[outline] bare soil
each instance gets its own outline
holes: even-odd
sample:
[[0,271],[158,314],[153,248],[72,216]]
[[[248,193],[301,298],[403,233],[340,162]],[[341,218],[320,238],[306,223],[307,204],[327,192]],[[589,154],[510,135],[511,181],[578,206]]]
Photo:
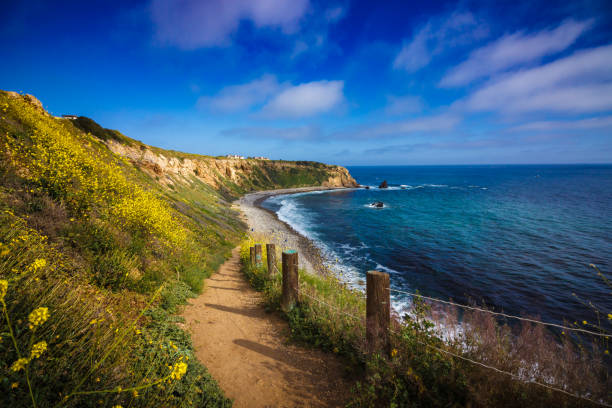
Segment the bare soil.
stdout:
[[259,294],[251,288],[240,271],[239,255],[237,247],[232,253],[232,257],[221,266],[219,271],[206,281],[206,289],[202,295],[192,301],[183,312],[187,326],[191,333],[197,357],[208,369],[229,398],[234,399],[234,407],[334,407],[345,406],[352,384],[345,376],[345,371],[337,356],[287,343],[288,325],[276,314],[266,312]]

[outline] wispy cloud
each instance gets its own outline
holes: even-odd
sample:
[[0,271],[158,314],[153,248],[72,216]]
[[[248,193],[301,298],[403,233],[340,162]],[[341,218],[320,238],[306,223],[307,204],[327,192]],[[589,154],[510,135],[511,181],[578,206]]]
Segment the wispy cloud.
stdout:
[[477,79],[515,67],[520,64],[528,63],[564,50],[575,42],[577,38],[593,26],[593,20],[581,21],[568,20],[554,29],[550,29],[528,34],[523,32],[519,32],[505,36],[487,45],[472,52],[467,60],[452,69],[442,78],[440,85],[444,87],[461,86],[469,83]]
[[222,136],[254,139],[273,139],[289,141],[301,141],[316,140],[322,138],[323,134],[320,128],[315,125],[303,125],[305,126],[285,127],[270,127],[266,126],[262,127],[245,127],[228,129],[221,132]]
[[510,128],[509,131],[550,131],[555,130],[560,131],[596,129],[612,129],[612,116],[602,116],[604,117],[599,117],[574,120],[539,121],[528,123]]
[[453,130],[462,120],[458,115],[444,113],[446,114],[427,116],[406,120],[391,122],[385,122],[369,125],[363,125],[356,128],[339,132],[333,135],[336,138],[343,138],[355,140],[362,139],[373,139],[395,137],[402,137],[417,134],[429,134]]
[[294,85],[287,83],[279,83],[275,76],[268,74],[244,84],[228,86],[212,96],[203,96],[198,99],[197,106],[201,109],[209,109],[216,112],[226,113],[255,112],[259,118],[297,118],[310,117],[331,111],[340,106],[344,102],[343,87],[343,81],[331,81],[323,80]]
[[600,112],[612,109],[612,45],[579,51],[569,56],[541,66],[505,75],[490,81],[463,101],[455,104],[471,111],[495,111],[506,113],[553,112],[579,113]]
[[392,116],[417,113],[423,110],[423,102],[421,98],[417,96],[413,96],[409,95],[405,96],[400,96],[388,95],[387,98],[387,105],[385,108],[385,114]]
[[176,46],[182,49],[194,49],[204,47],[229,45],[231,34],[237,30],[241,21],[247,20],[253,23],[257,28],[268,27],[279,28],[286,32],[292,32],[298,27],[299,21],[308,9],[309,4],[308,0],[266,0],[262,1],[240,0],[209,0],[205,1],[195,0],[153,0],[150,7],[151,18],[155,26],[156,39],[162,44]]
[[344,99],[343,91],[344,81],[328,81],[324,80],[306,83],[284,89],[265,105],[262,110],[262,114],[267,117],[290,117],[295,118],[304,117],[308,117],[331,111],[343,103]]
[[259,78],[247,83],[239,85],[229,86],[223,89],[216,95],[211,97],[203,96],[198,99],[198,107],[203,108],[209,108],[215,111],[228,113],[235,112],[244,111],[264,102],[273,95],[279,92],[281,87],[275,76],[267,74]]
[[405,42],[394,60],[393,65],[394,69],[401,69],[411,72],[416,72],[429,64],[433,57],[441,53],[448,48],[468,43],[474,40],[483,38],[488,35],[488,27],[477,20],[473,14],[468,12],[455,12],[451,14],[430,19],[423,27],[416,31],[410,40]]

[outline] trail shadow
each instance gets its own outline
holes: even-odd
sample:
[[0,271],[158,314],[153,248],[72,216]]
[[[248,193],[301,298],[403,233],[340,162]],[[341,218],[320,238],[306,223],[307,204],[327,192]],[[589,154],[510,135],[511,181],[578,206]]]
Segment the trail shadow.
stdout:
[[338,385],[335,380],[318,359],[298,353],[292,353],[282,348],[275,348],[245,339],[234,339],[233,343],[276,361],[275,363],[265,361],[260,363],[269,370],[279,372],[286,379],[286,384],[283,388],[295,406],[303,406],[306,399],[309,407],[330,407],[343,406],[344,398],[336,394],[334,387]]
[[210,285],[206,287],[209,288],[213,288],[221,290],[227,290],[238,291],[242,292],[244,290],[237,288],[232,288],[216,286],[210,286]]
[[266,317],[263,311],[259,307],[255,306],[253,308],[247,309],[241,308],[237,308],[215,304],[205,303],[205,306],[216,309],[222,311],[241,315],[252,318],[256,318],[261,319]]
[[220,282],[234,282],[245,283],[244,280],[240,279],[230,279],[232,278],[226,279],[222,279],[210,278],[207,280],[211,281]]
[[307,371],[305,366],[304,361],[295,361],[296,359],[290,357],[287,351],[277,349],[255,342],[245,339],[236,339],[232,342],[235,344],[248,349],[280,362],[301,371]]

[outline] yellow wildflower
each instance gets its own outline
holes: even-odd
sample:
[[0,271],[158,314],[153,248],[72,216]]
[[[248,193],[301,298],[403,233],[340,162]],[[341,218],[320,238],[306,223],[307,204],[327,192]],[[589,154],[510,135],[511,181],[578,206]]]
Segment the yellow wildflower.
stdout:
[[31,329],[46,322],[49,317],[49,312],[47,307],[39,307],[30,313],[29,318],[30,325],[29,326]]
[[25,367],[29,362],[30,361],[26,358],[20,358],[14,362],[11,367],[11,370],[15,372],[17,372],[25,368]]
[[612,320],[612,313],[608,313],[608,319],[611,320]]
[[586,325],[587,323],[586,319],[585,321],[584,319],[582,322],[583,325]]
[[124,408],[120,405],[116,405],[111,408]]
[[187,370],[187,364],[183,362],[177,362],[179,363],[175,363],[173,367],[172,365],[172,370],[170,376],[170,378],[176,380],[180,380]]
[[6,280],[0,280],[0,301],[3,302],[8,288],[8,281]]
[[133,393],[133,397],[138,398],[139,395],[137,390],[134,390]]
[[37,271],[38,270],[44,268],[47,264],[46,260],[43,258],[38,258],[40,259],[36,259],[28,268],[28,271],[31,272]]
[[39,358],[47,349],[47,345],[46,341],[42,341],[37,343],[32,346],[31,355],[30,359],[32,359]]
[[391,351],[391,356],[392,358],[396,356],[398,354],[398,350],[394,348]]

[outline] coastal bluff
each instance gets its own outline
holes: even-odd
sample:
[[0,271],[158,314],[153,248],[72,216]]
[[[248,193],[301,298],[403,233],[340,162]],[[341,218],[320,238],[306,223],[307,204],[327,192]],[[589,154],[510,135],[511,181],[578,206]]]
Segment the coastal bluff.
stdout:
[[135,165],[164,184],[172,184],[194,178],[198,179],[216,189],[228,189],[241,192],[272,188],[317,186],[330,187],[354,187],[358,185],[345,167],[307,161],[296,161],[223,158],[167,151],[143,144],[128,144],[112,139],[106,141],[108,148],[115,153],[128,159]]

